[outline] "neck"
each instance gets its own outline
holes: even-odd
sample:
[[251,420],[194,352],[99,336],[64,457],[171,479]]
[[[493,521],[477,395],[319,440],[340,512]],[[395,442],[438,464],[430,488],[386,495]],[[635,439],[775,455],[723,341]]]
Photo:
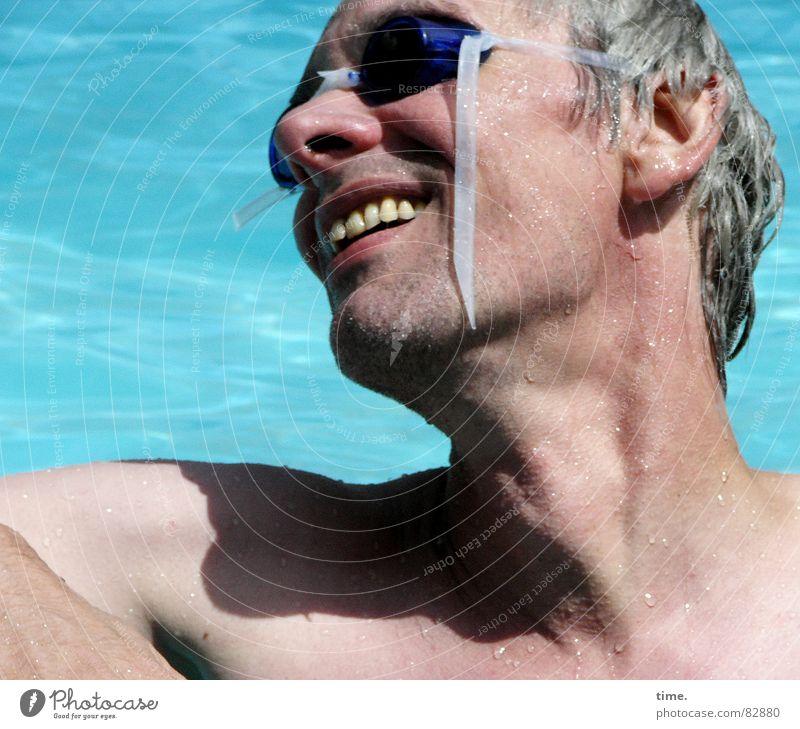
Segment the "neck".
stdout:
[[708,546],[699,534],[720,534],[720,521],[738,486],[750,477],[729,426],[699,307],[689,304],[694,294],[690,286],[684,303],[674,302],[664,324],[648,326],[654,306],[664,307],[663,291],[608,310],[615,297],[606,291],[574,308],[543,317],[521,336],[498,339],[461,359],[465,374],[447,406],[432,409],[428,419],[452,438],[452,450],[445,513],[448,547],[454,554],[453,566],[479,639],[491,641],[534,630],[554,639],[576,631],[618,644],[626,642],[657,602],[671,596],[688,603],[686,573]]

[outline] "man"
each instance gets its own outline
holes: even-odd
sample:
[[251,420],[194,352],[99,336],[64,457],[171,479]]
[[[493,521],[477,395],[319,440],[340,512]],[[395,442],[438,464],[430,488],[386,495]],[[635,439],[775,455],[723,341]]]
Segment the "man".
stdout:
[[[3,636],[16,647],[2,667],[6,676],[177,675],[149,650],[151,642],[184,674],[228,677],[583,678],[798,678],[798,479],[749,469],[739,452],[724,409],[725,361],[742,347],[754,315],[752,272],[782,197],[770,129],[749,103],[734,66],[699,9],[692,2],[504,3],[389,0],[354,4],[335,15],[314,52],[291,109],[277,125],[276,147],[303,188],[295,223],[300,250],[325,284],[333,314],[330,338],[339,366],[350,378],[405,403],[452,438],[451,467],[366,487],[270,466],[144,463],[107,463],[7,479],[0,517],[30,542],[7,530],[3,538]],[[502,35],[606,51],[642,71],[626,79],[553,56],[496,51],[480,67],[475,258],[476,328],[468,327],[455,281],[451,241],[455,146],[455,81],[451,79],[380,104],[356,88],[333,88],[317,95],[316,71],[359,66],[368,35],[393,17],[410,15],[464,23]],[[369,204],[407,212],[371,233]]]

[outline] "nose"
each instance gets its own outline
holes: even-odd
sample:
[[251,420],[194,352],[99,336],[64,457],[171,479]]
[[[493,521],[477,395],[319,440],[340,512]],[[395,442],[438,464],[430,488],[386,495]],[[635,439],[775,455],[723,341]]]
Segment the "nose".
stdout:
[[350,159],[377,146],[382,141],[381,123],[372,116],[354,92],[347,90],[332,90],[286,113],[279,122],[275,131],[275,143],[279,153],[286,157],[298,182],[307,186],[311,184],[320,189],[328,174],[336,175],[339,168]]

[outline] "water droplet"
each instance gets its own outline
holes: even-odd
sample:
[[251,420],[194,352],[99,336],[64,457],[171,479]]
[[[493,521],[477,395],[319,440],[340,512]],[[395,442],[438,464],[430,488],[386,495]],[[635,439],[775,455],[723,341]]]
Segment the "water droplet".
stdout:
[[652,594],[648,592],[649,593],[645,593],[644,598],[645,604],[649,607],[654,607],[656,604],[656,598]]
[[625,648],[625,647],[624,643],[620,642],[614,644],[614,653],[619,654],[623,652]]
[[518,660],[515,660],[513,663],[514,668],[519,668],[521,664],[522,663]]
[[656,540],[655,537],[651,536],[650,538],[649,536],[648,543],[651,545],[655,544]]
[[727,471],[722,471],[721,478],[722,482],[725,483],[728,481],[728,475]]
[[567,305],[564,310],[564,314],[565,316],[569,316],[573,313],[573,309],[571,305]]
[[505,646],[500,648],[496,649],[493,653],[494,658],[499,660],[505,652],[506,650]]
[[725,506],[725,502],[726,503],[722,494],[718,494],[717,498],[719,506]]
[[684,609],[687,611],[689,611],[691,606],[688,602],[684,604]]
[[529,653],[533,653],[537,650],[536,649],[534,645],[529,645],[527,648],[527,652]]

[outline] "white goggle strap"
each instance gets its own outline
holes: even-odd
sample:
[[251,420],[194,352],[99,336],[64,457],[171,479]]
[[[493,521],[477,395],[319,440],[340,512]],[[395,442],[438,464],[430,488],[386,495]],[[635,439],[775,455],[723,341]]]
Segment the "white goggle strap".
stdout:
[[354,88],[361,84],[361,74],[356,70],[349,68],[342,68],[338,69],[317,72],[323,79],[322,83],[315,93],[311,98],[313,99],[330,90]]
[[464,37],[460,48],[457,76],[455,153],[455,169],[453,255],[457,281],[471,328],[476,329],[474,293],[474,250],[476,198],[477,130],[479,73],[483,39],[481,35],[469,35]]
[[632,73],[632,66],[627,62],[602,52],[532,40],[504,38],[485,33],[465,36],[460,47],[457,81],[457,91],[453,254],[457,282],[471,328],[476,329],[474,293],[474,239],[475,233],[478,97],[479,71],[482,52],[494,48],[501,48],[533,55],[546,55],[588,65],[626,73]]
[[[232,217],[234,229],[238,231],[257,216],[271,209],[295,193],[297,188],[289,190],[280,187],[270,189],[234,212]],[[346,68],[317,72],[324,80],[312,98],[316,97],[332,89],[354,88],[361,83],[360,74],[355,70]]]
[[291,189],[287,189],[280,187],[275,187],[268,190],[235,211],[232,216],[233,227],[237,232],[255,218],[264,212],[270,210],[289,197],[295,192],[296,188]]
[[634,68],[627,60],[621,59],[604,52],[550,43],[543,41],[502,37],[493,35],[489,33],[483,33],[484,40],[483,51],[492,48],[498,48],[517,51],[531,55],[545,55],[591,66],[629,74],[634,74]]

